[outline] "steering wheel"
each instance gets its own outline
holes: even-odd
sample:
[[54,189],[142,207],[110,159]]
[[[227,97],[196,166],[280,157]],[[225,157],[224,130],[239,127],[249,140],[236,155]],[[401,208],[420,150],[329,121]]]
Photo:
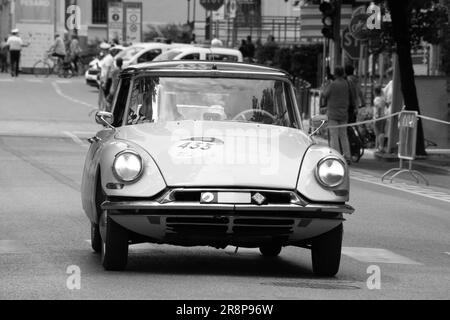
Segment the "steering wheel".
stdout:
[[277,119],[276,117],[267,111],[265,110],[258,110],[252,109],[248,109],[246,110],[245,110],[236,115],[232,120],[234,121],[243,120],[248,121],[247,117],[245,117],[246,114],[251,113],[259,113],[267,115],[269,117],[275,122]]

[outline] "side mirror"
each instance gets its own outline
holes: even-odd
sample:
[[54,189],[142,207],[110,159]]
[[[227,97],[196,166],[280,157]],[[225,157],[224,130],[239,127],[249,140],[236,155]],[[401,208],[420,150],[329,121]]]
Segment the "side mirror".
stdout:
[[96,123],[102,125],[106,127],[109,127],[115,130],[115,127],[111,126],[114,121],[114,117],[112,113],[104,111],[97,111],[95,115],[95,117]]

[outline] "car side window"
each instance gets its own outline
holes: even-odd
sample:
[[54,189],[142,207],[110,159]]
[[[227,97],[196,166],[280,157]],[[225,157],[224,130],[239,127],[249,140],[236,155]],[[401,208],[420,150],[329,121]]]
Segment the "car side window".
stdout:
[[159,78],[149,77],[143,77],[135,79],[131,93],[126,123],[127,125],[131,125],[148,122],[154,122],[155,111],[154,107],[156,99],[156,87],[159,82]]
[[130,79],[128,78],[122,78],[120,81],[119,85],[119,89],[117,91],[116,96],[114,100],[113,109],[112,111],[114,116],[114,121],[112,125],[116,127],[120,127],[122,125],[123,121],[124,112],[126,108],[127,101],[130,87]]
[[194,54],[189,54],[181,58],[181,60],[200,60],[200,54],[198,53],[192,53]]
[[162,50],[160,49],[154,49],[147,52],[146,52],[138,58],[138,63],[148,62],[153,61],[154,58],[162,53]]
[[225,61],[238,62],[238,57],[233,55],[221,54],[207,54],[206,56],[207,60],[212,61]]

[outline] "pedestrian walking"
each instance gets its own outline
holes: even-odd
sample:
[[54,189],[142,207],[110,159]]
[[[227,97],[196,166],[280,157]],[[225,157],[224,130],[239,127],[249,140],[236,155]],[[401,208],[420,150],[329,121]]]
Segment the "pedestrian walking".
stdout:
[[247,50],[246,45],[246,40],[242,39],[241,42],[241,44],[238,50],[242,53],[242,55],[244,58],[245,59],[247,55],[246,48]]
[[78,65],[82,51],[77,35],[73,35],[69,46],[69,49],[71,61],[73,65],[75,74],[79,75],[79,70]]
[[387,104],[386,99],[383,94],[381,86],[374,87],[374,94],[375,96],[373,104],[373,120],[377,120],[374,125],[374,129],[376,137],[376,142],[375,140],[377,152],[384,152],[385,129],[386,125],[386,120],[378,120],[386,115],[387,111]]
[[1,41],[0,46],[0,72],[2,73],[7,72],[8,51],[7,39],[6,37],[4,40],[5,41]]
[[111,111],[112,107],[113,100],[118,87],[119,81],[119,76],[123,66],[123,59],[119,57],[119,58],[116,59],[114,66],[111,72],[112,83],[111,86],[109,93],[106,99],[108,104],[107,103],[106,111]]
[[20,65],[20,61],[22,48],[28,46],[28,44],[25,44],[19,35],[19,30],[14,28],[11,32],[11,36],[7,39],[7,43],[6,44],[9,50],[11,67],[11,76],[14,77],[18,77],[19,73]]
[[330,147],[338,151],[342,150],[341,152],[349,165],[351,162],[351,154],[347,131],[347,127],[333,128],[333,126],[348,125],[348,110],[352,98],[351,89],[349,84],[344,77],[344,69],[340,66],[336,66],[334,72],[334,80],[329,83],[324,89],[322,95],[326,105],[328,120],[330,128],[329,129]]
[[245,45],[246,56],[243,57],[246,58],[247,58],[248,62],[253,62],[255,57],[255,52],[256,48],[252,41],[252,37],[249,35],[248,34],[247,39]]
[[349,112],[349,122],[352,123],[356,122],[357,118],[358,110],[365,106],[365,100],[363,92],[361,88],[360,82],[358,77],[354,74],[355,70],[352,65],[345,65],[345,72],[346,78],[350,85],[352,94],[352,98],[353,104],[350,105]]

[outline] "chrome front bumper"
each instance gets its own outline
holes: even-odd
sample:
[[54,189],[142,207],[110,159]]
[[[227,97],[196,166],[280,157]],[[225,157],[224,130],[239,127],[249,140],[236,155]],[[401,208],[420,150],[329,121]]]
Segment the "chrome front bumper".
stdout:
[[[251,204],[204,204],[197,201],[176,201],[174,195],[178,192],[192,192],[211,191],[211,189],[206,190],[194,189],[172,189],[163,194],[162,196],[154,200],[111,200],[106,201],[101,205],[102,209],[123,214],[168,215],[196,215],[208,212],[212,212],[216,211],[218,215],[240,215],[251,216],[258,215],[285,216],[303,218],[330,218],[338,215],[347,214],[353,214],[354,208],[349,205],[343,204],[309,203],[299,197],[296,193],[289,191],[255,190],[251,192],[257,192],[288,193],[292,199],[291,203],[281,204],[265,204],[261,205]],[[244,192],[250,190],[235,190],[239,192]]]

